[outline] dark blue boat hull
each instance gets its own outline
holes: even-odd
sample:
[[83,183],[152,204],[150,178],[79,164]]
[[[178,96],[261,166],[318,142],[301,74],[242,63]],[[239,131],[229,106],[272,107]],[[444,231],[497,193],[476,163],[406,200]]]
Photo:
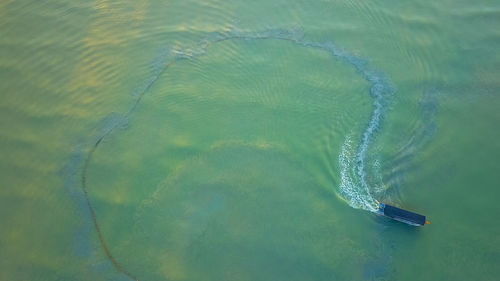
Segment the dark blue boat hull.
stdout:
[[384,203],[379,203],[379,208],[377,212],[379,214],[407,224],[415,226],[422,226],[426,224],[426,217],[422,215],[398,208]]

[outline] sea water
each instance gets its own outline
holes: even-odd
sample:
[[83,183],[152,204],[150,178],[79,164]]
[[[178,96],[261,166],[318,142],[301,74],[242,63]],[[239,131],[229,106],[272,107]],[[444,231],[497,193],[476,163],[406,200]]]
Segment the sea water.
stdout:
[[[1,175],[0,280],[471,280],[497,280],[500,260],[498,187],[499,87],[500,7],[494,2],[411,2],[214,1],[5,1],[0,5]],[[426,215],[431,224],[419,229],[374,215],[378,202],[385,202]]]

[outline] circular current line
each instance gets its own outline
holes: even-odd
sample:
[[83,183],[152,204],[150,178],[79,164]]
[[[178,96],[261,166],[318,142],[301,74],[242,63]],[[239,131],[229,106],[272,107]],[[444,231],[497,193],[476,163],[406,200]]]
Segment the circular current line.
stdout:
[[[220,38],[210,41],[206,41],[206,44],[201,48],[204,52],[211,45],[215,43],[232,40],[263,40],[270,39],[288,41],[300,46],[323,50],[329,52],[334,56],[348,61],[361,75],[366,80],[372,84],[372,96],[375,96],[375,101],[376,111],[380,110],[380,100],[382,95],[373,93],[373,87],[384,87],[383,83],[379,82],[380,78],[369,74],[368,70],[363,65],[364,61],[331,45],[326,45],[304,41],[283,35],[253,35],[249,34],[248,36],[235,35]],[[97,139],[95,143],[88,153],[83,166],[81,177],[81,187],[97,233],[101,245],[107,257],[111,262],[115,269],[134,280],[140,280],[135,276],[126,269],[115,259],[106,243],[101,231],[96,214],[88,195],[86,177],[89,164],[94,153],[97,149],[99,145],[106,136],[112,133],[117,126],[113,126]],[[151,82],[147,84],[143,91],[142,91],[134,104],[126,114],[125,117],[129,117],[135,110],[145,95],[162,75],[176,61],[175,57],[173,60],[167,63]],[[367,145],[370,141],[371,134],[373,133],[373,124],[377,125],[380,120],[380,116],[374,116],[372,112],[368,128],[364,131],[362,141],[363,146]],[[366,151],[366,147],[358,150],[358,158],[364,158]],[[180,56],[179,59],[190,58],[197,55],[188,55],[183,57]]]

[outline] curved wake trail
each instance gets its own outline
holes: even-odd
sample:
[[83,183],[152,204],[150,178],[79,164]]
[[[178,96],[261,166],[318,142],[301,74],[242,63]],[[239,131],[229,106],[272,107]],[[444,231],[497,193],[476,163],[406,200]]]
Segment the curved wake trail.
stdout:
[[374,108],[367,126],[363,133],[359,144],[355,153],[353,150],[350,136],[346,137],[345,143],[343,144],[341,153],[339,156],[339,163],[341,167],[341,183],[339,189],[344,198],[347,200],[350,206],[376,212],[378,208],[378,201],[373,197],[372,190],[367,181],[367,176],[365,163],[368,149],[376,134],[379,128],[387,107],[387,99],[394,91],[390,83],[382,74],[370,72],[361,68],[357,70],[362,72],[366,80],[371,83],[370,94],[374,100],[373,105]]
[[339,187],[339,191],[342,196],[348,203],[352,207],[376,212],[378,206],[378,202],[373,196],[373,192],[372,188],[367,181],[366,162],[367,152],[369,147],[376,135],[387,108],[387,99],[395,92],[388,78],[380,71],[374,70],[369,67],[367,61],[350,53],[330,42],[321,43],[302,40],[304,35],[302,28],[294,28],[289,30],[273,29],[258,33],[250,33],[242,31],[234,30],[226,34],[216,34],[212,40],[203,40],[198,49],[190,49],[186,52],[178,52],[178,56],[182,58],[189,58],[198,55],[204,54],[207,48],[213,43],[230,40],[259,40],[270,39],[290,41],[299,46],[313,48],[323,50],[331,54],[334,58],[345,61],[357,70],[357,73],[365,80],[371,84],[370,90],[370,94],[373,99],[373,110],[366,128],[362,134],[360,142],[357,147],[356,152],[353,152],[350,137],[347,137],[339,157],[339,163],[341,167],[341,183]]
[[[174,63],[181,60],[188,59],[203,55],[210,46],[222,41],[235,40],[279,40],[288,41],[300,47],[313,48],[328,52],[334,58],[347,63],[356,69],[358,74],[371,84],[370,93],[374,100],[373,104],[374,108],[368,125],[363,134],[355,155],[351,153],[350,137],[346,139],[339,161],[342,168],[341,175],[341,184],[338,190],[350,206],[374,211],[377,202],[371,195],[370,188],[366,180],[365,161],[368,148],[378,129],[386,107],[385,98],[394,91],[382,73],[370,70],[366,61],[338,47],[331,42],[318,43],[304,40],[303,30],[299,28],[293,28],[289,30],[277,29],[271,29],[261,32],[252,32],[237,30],[233,30],[226,33],[213,33],[203,40],[196,47],[181,49],[172,49],[160,59],[153,61],[154,68],[148,80],[139,88],[135,90],[135,100],[131,108],[123,115],[118,116],[119,121],[108,124],[92,142],[86,156],[74,157],[70,160],[65,171],[68,175],[66,181],[68,186],[72,184],[76,170],[80,165],[75,161],[83,161],[80,179],[80,187],[83,192],[85,201],[103,250],[115,269],[134,280],[139,280],[115,259],[102,234],[98,219],[88,195],[87,182],[87,171],[93,155],[97,150],[102,141],[116,129],[122,127],[132,115],[144,96],[168,69]],[[117,117],[112,112],[109,117]]]

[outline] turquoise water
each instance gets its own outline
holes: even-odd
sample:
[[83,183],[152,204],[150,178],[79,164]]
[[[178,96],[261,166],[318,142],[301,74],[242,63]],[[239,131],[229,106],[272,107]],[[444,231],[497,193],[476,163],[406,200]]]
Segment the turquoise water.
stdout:
[[[500,275],[499,178],[499,124],[500,6],[494,1],[465,2],[337,1],[143,1],[3,1],[0,5],[0,105],[1,109],[0,160],[0,280],[473,280],[497,280]],[[419,229],[373,215],[378,202],[385,202],[427,215],[431,224]]]

